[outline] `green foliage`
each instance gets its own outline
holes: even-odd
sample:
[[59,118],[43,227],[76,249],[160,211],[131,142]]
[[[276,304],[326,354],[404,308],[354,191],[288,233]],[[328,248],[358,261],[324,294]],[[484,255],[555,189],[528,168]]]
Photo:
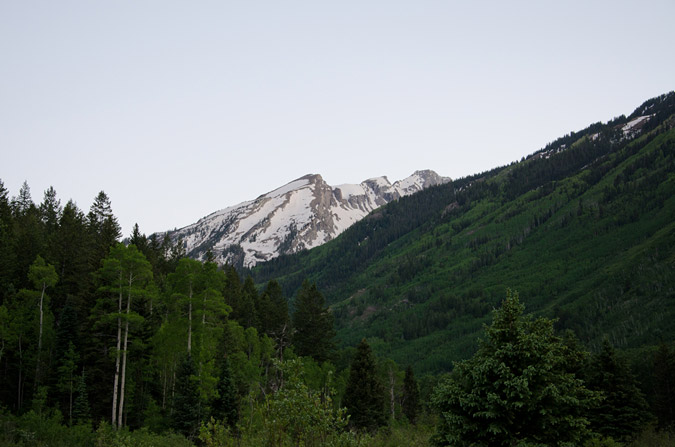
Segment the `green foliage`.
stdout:
[[653,366],[655,401],[653,407],[654,414],[657,418],[659,427],[663,429],[668,428],[675,428],[675,353],[666,343],[661,343],[658,348],[654,356]]
[[314,284],[304,281],[295,301],[295,311],[293,315],[293,344],[298,355],[303,356],[309,356],[320,362],[330,359],[334,349],[333,338],[335,334],[333,327],[333,316],[325,305],[324,297]]
[[384,406],[385,402],[384,389],[376,373],[376,364],[374,354],[364,338],[358,346],[353,360],[351,364],[349,378],[343,400],[343,404],[346,408],[350,418],[350,424],[360,430],[373,431],[386,424],[386,420]]
[[75,397],[72,409],[72,420],[75,424],[82,425],[90,425],[91,417],[89,401],[89,395],[87,389],[85,372],[84,369],[77,379],[76,386],[74,392]]
[[197,383],[197,371],[192,358],[189,354],[184,356],[177,370],[175,387],[172,405],[171,426],[189,439],[195,438],[197,434],[202,415],[202,404]]
[[567,446],[578,445],[590,435],[585,417],[586,411],[597,397],[583,386],[583,382],[568,370],[569,356],[577,356],[553,332],[553,321],[541,318],[534,320],[523,316],[524,307],[516,294],[509,293],[501,308],[495,312],[492,325],[486,328],[486,338],[480,342],[479,350],[471,359],[457,363],[451,379],[439,386],[433,399],[441,418],[434,445],[473,446],[497,446],[530,445]]
[[636,380],[629,369],[626,361],[619,357],[607,339],[604,339],[602,350],[591,358],[589,366],[585,370],[585,380],[589,388],[602,394],[602,401],[589,412],[590,427],[594,431],[604,436],[620,441],[625,441],[633,437],[642,427],[644,422],[648,419],[647,404],[637,385]]
[[304,366],[302,360],[291,360],[284,362],[274,362],[275,366],[283,377],[283,382],[277,391],[268,395],[261,401],[255,402],[250,423],[240,427],[240,438],[235,442],[232,432],[213,419],[201,428],[200,439],[208,446],[228,446],[232,445],[253,446],[346,446],[357,446],[358,442],[354,435],[345,431],[347,420],[344,409],[335,409],[332,400],[334,393],[331,387],[329,394],[323,394],[308,387],[304,380]]
[[103,421],[99,426],[95,433],[95,447],[154,447],[158,446],[167,447],[192,447],[195,445],[180,434],[166,433],[168,434],[154,434],[145,428],[134,431],[130,431],[126,428],[117,430]]
[[328,243],[307,252],[274,260],[252,269],[259,285],[275,277],[288,296],[296,292],[305,278],[317,284],[334,314],[339,346],[355,346],[362,337],[384,341],[373,349],[379,354],[387,354],[400,363],[414,363],[417,373],[449,371],[454,360],[467,358],[475,352],[477,335],[508,287],[516,288],[531,312],[557,320],[558,329],[572,329],[586,346],[597,348],[606,334],[617,348],[631,348],[675,338],[675,299],[675,266],[673,262],[675,199],[675,130],[671,116],[675,110],[675,94],[670,94],[656,105],[650,125],[638,138],[623,138],[614,128],[627,122],[625,117],[612,123],[594,125],[561,138],[524,161],[460,179],[384,206]]
[[232,374],[228,358],[224,357],[219,368],[220,372],[217,389],[217,395],[213,401],[211,406],[212,410],[212,417],[230,427],[234,427],[238,420],[238,395],[236,386]]
[[402,410],[407,419],[412,423],[415,424],[419,410],[420,403],[419,400],[419,391],[417,383],[414,376],[414,373],[411,366],[407,366],[405,373],[403,392],[403,397]]

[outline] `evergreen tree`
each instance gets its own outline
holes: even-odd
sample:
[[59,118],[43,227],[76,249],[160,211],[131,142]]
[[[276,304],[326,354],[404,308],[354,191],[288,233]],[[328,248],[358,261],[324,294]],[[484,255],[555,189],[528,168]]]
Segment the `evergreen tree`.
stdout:
[[658,424],[660,428],[675,427],[675,355],[666,343],[661,343],[654,357],[653,368],[654,366],[654,392],[655,396],[654,407],[654,413],[658,420]]
[[79,360],[79,356],[75,349],[74,343],[70,342],[67,350],[59,361],[60,365],[58,368],[59,377],[58,379],[57,388],[65,398],[63,401],[68,403],[63,407],[67,410],[64,413],[68,415],[68,421],[71,426],[73,423],[73,399],[78,379],[76,375],[76,372]]
[[240,312],[236,320],[246,328],[251,327],[259,328],[259,322],[256,310],[256,304],[258,301],[258,294],[251,276],[248,276],[244,282],[242,289],[240,305]]
[[84,214],[78,209],[76,204],[71,200],[66,204],[61,213],[58,227],[51,242],[51,256],[55,263],[60,279],[58,287],[61,297],[69,296],[76,297],[74,304],[82,316],[87,315],[90,309],[87,305],[94,304],[85,302],[85,297],[89,295],[88,289],[91,285],[92,270],[88,261],[88,250],[92,243],[90,235],[87,230]]
[[419,409],[419,391],[417,383],[414,376],[414,373],[410,364],[406,369],[405,373],[403,391],[402,411],[409,421],[414,424],[416,423],[417,416]]
[[276,280],[270,280],[266,286],[258,301],[259,305],[257,311],[259,317],[261,332],[265,333],[276,341],[278,345],[283,344],[281,341],[287,338],[290,331],[290,320],[288,312],[288,305],[287,301],[283,296],[282,288]]
[[48,239],[56,230],[62,213],[61,202],[56,197],[56,192],[51,185],[44,193],[43,202],[40,204],[39,209],[40,216],[45,228]]
[[609,341],[605,338],[603,342],[602,350],[591,358],[590,363],[586,370],[586,381],[589,388],[602,393],[602,401],[588,413],[592,430],[606,437],[610,437],[618,441],[624,441],[629,439],[638,432],[648,417],[647,410],[647,404],[637,385],[636,379],[632,374],[626,361],[618,356]]
[[92,238],[91,256],[90,261],[93,269],[99,269],[101,260],[107,256],[109,251],[117,242],[121,235],[121,228],[116,218],[113,214],[110,200],[104,191],[100,191],[90,208],[87,218],[87,225]]
[[73,404],[72,419],[74,424],[87,424],[91,419],[89,400],[86,383],[85,371],[83,369],[81,374],[78,378],[77,384],[75,390],[75,399]]
[[171,419],[171,426],[191,440],[196,436],[201,418],[201,405],[197,380],[197,371],[192,358],[189,354],[184,356],[176,372],[176,378]]
[[212,411],[212,416],[218,420],[224,421],[227,426],[234,427],[238,420],[238,398],[237,389],[232,375],[232,371],[230,366],[229,359],[225,356],[221,362],[220,368],[220,375],[217,387],[217,396],[212,403],[211,407]]
[[437,386],[433,401],[440,414],[440,420],[433,444],[440,446],[493,446],[538,445],[557,446],[580,445],[590,433],[585,415],[596,395],[585,388],[583,382],[567,369],[570,355],[576,357],[553,331],[553,321],[542,318],[534,320],[523,316],[524,307],[510,290],[500,309],[495,312],[492,324],[486,330],[486,339],[480,341],[478,351],[471,359],[457,363],[451,379]]
[[13,199],[12,203],[14,228],[13,229],[16,266],[15,271],[17,275],[15,286],[18,288],[26,288],[30,287],[30,282],[28,279],[28,271],[31,264],[33,263],[37,256],[43,254],[44,242],[44,231],[38,209],[32,201],[28,184],[24,182],[18,196]]
[[13,227],[13,219],[8,195],[8,191],[0,179],[0,303],[4,302],[14,287],[13,283],[15,278],[16,263],[15,242]]
[[42,353],[45,307],[49,312],[46,293],[46,289],[55,285],[58,280],[58,276],[55,271],[54,266],[50,264],[46,264],[43,258],[38,255],[35,261],[31,266],[29,272],[29,278],[39,293],[39,304],[38,302],[39,316],[38,347],[37,356],[35,381],[36,385],[41,383],[42,357]]
[[361,430],[373,431],[386,424],[384,389],[377,376],[375,356],[366,340],[362,339],[358,346],[350,367],[350,372],[343,400],[343,404],[350,416],[350,424]]
[[324,297],[318,290],[315,284],[311,284],[305,279],[295,301],[295,311],[293,315],[293,344],[298,355],[311,357],[320,362],[326,361],[332,356],[334,349],[333,339],[335,335],[333,324],[333,316],[325,305]]

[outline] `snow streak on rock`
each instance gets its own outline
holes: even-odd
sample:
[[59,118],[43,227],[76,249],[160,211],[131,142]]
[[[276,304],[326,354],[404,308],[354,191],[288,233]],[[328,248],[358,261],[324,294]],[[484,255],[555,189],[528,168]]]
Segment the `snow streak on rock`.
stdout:
[[248,267],[284,254],[289,254],[318,246],[334,238],[375,209],[391,201],[429,187],[450,181],[432,171],[416,171],[409,177],[391,184],[386,177],[373,178],[356,185],[329,186],[320,175],[306,175],[256,199],[217,211],[184,228],[169,232],[172,241],[182,239],[189,256],[202,260],[210,249],[219,263],[237,263],[237,254],[243,250],[243,266]]

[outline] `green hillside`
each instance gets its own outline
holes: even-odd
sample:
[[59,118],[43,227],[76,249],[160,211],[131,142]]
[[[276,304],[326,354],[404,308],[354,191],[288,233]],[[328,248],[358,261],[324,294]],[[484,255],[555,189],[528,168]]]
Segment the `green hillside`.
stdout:
[[[332,308],[337,324],[339,342],[352,347],[365,335],[379,354],[386,354],[402,364],[412,363],[421,373],[448,370],[454,360],[468,357],[475,349],[477,338],[492,309],[504,298],[507,287],[518,291],[529,312],[559,319],[557,329],[572,329],[592,349],[606,335],[616,347],[629,348],[675,339],[675,93],[649,100],[628,117],[619,117],[605,124],[598,123],[550,143],[547,147],[517,163],[426,190],[383,207],[329,243],[315,249],[260,265],[253,272],[257,283],[277,277],[289,297],[305,278],[316,281]],[[650,116],[628,132],[623,127],[639,116]]]

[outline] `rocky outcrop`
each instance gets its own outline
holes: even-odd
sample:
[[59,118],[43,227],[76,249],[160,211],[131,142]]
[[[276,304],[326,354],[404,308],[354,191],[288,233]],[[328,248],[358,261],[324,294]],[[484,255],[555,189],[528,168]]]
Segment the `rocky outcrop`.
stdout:
[[304,176],[257,198],[213,213],[186,227],[168,233],[173,241],[182,240],[189,256],[202,260],[208,251],[212,252],[219,263],[239,263],[249,267],[280,255],[293,253],[318,246],[332,239],[377,208],[391,201],[414,193],[428,187],[444,183],[450,180],[428,170],[417,171],[409,177],[391,184],[386,177],[371,178],[357,185],[329,186],[320,175],[312,174]]

